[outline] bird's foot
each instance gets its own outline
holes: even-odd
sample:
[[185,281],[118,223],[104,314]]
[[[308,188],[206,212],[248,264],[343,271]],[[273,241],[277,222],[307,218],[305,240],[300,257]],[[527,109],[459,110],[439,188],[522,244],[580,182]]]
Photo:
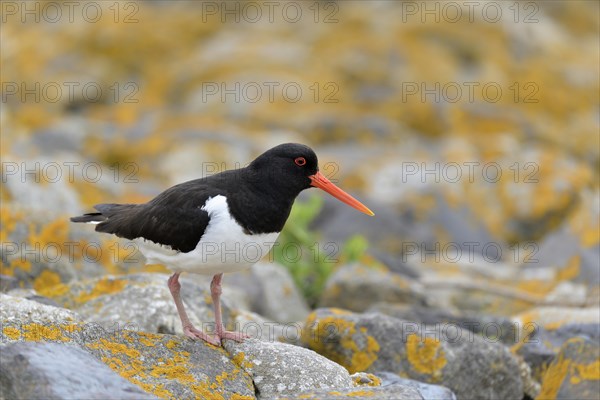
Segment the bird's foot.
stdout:
[[192,326],[185,326],[184,329],[184,334],[189,337],[193,339],[200,339],[206,342],[215,346],[221,346],[221,342],[219,337],[212,336],[195,328]]
[[220,340],[227,339],[233,340],[237,342],[242,342],[251,336],[244,334],[240,332],[228,331],[224,330],[217,334],[222,339]]

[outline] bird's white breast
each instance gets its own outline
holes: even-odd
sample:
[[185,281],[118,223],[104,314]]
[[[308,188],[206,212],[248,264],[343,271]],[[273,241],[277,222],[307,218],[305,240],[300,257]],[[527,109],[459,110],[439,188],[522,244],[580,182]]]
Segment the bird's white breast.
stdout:
[[157,263],[162,264],[175,271],[203,274],[215,274],[223,272],[235,272],[248,268],[267,255],[274,244],[279,234],[278,232],[265,234],[246,234],[244,230],[235,220],[230,213],[226,197],[222,195],[209,198],[202,207],[209,215],[209,223],[201,239],[195,249],[187,253],[178,252],[144,239],[135,239],[149,264]]

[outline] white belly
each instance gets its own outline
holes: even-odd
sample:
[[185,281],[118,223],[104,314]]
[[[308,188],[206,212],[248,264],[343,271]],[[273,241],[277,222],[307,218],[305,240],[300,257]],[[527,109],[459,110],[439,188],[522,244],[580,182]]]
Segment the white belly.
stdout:
[[205,232],[195,249],[187,253],[178,252],[144,239],[135,239],[148,264],[162,264],[176,272],[185,272],[201,274],[212,274],[234,272],[247,269],[268,254],[280,233],[256,234],[245,234],[242,228],[232,217],[229,211],[226,196],[219,195],[208,200],[202,209],[208,212],[210,220]]

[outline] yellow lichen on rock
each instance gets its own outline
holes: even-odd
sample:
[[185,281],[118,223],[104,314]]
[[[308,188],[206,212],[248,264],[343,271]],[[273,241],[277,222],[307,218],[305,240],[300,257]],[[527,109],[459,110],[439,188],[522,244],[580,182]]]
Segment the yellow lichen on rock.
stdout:
[[[44,341],[51,341],[68,342],[72,339],[65,333],[71,333],[81,330],[81,327],[75,324],[40,324],[33,322],[20,326],[20,338],[26,341],[31,341],[35,342]],[[11,333],[15,334],[14,329]]]
[[83,304],[87,302],[100,296],[115,293],[121,291],[126,285],[128,281],[126,279],[112,278],[108,277],[99,280],[91,291],[82,293],[75,299],[74,299],[77,304]]
[[7,337],[12,340],[19,340],[21,337],[21,332],[20,330],[16,328],[11,326],[8,326],[3,328],[3,334]]
[[447,363],[447,361],[439,340],[427,337],[421,338],[416,334],[412,334],[407,337],[406,350],[407,358],[413,368],[420,373],[430,375],[434,380],[440,378],[442,369]]
[[44,289],[57,286],[57,285],[61,284],[61,280],[60,276],[57,272],[46,269],[40,273],[39,277],[36,277],[33,283],[33,287],[36,291],[41,293]]
[[[369,335],[366,327],[357,328],[355,323],[346,319],[339,318],[335,315],[347,315],[352,314],[345,310],[339,309],[329,309],[333,315],[321,318],[317,321],[316,312],[309,315],[306,326],[310,329],[304,329],[302,333],[302,340],[309,345],[309,348],[344,366],[351,373],[366,371],[377,359],[380,349],[380,345],[374,337]],[[336,352],[327,342],[332,340],[332,335],[339,338],[339,343],[344,352]],[[364,339],[365,345],[358,345],[355,335],[359,335]]]
[[543,382],[540,393],[537,399],[540,400],[546,400],[556,399],[559,390],[569,371],[571,365],[571,361],[561,356],[558,358],[546,372],[543,378]]
[[[587,340],[581,337],[576,337],[570,339],[564,343],[557,357],[549,366],[542,379],[542,385],[538,400],[553,400],[559,398],[575,396],[589,398],[589,395],[597,396],[597,385],[600,380],[600,360],[598,357],[598,349]],[[585,362],[586,359],[591,359],[591,362]],[[585,383],[588,386],[579,387]],[[597,382],[590,385],[591,381]]]
[[558,272],[557,276],[557,280],[561,281],[566,280],[574,279],[579,275],[581,262],[581,257],[578,255],[574,255],[576,256],[571,257],[568,262],[566,266]]
[[[354,376],[353,379],[354,384],[358,386],[369,386],[374,387],[381,386],[382,382],[380,378],[373,374],[369,373],[363,373],[363,377],[359,376]],[[365,377],[368,381],[367,383],[363,383],[362,381]]]

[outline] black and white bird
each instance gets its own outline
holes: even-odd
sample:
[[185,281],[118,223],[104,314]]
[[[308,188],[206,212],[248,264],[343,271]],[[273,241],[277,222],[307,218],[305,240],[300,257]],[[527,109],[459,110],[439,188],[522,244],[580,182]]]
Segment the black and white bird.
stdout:
[[[260,155],[246,167],[175,185],[144,204],[98,204],[94,208],[98,211],[71,218],[73,222],[96,224],[95,231],[108,233],[137,242],[148,263],[163,264],[174,272],[167,282],[175,303],[186,335],[219,346],[222,339],[243,340],[246,336],[238,332],[226,331],[222,323],[220,306],[221,284],[223,273],[240,271],[249,268],[272,248],[290,213],[293,202],[300,192],[311,187],[320,188],[345,203],[370,216],[375,215],[368,208],[332,183],[319,171],[317,156],[309,146],[289,143],[277,146]],[[214,275],[210,286],[215,316],[215,334],[211,335],[195,328],[188,318],[181,299],[179,277],[182,272]]]

